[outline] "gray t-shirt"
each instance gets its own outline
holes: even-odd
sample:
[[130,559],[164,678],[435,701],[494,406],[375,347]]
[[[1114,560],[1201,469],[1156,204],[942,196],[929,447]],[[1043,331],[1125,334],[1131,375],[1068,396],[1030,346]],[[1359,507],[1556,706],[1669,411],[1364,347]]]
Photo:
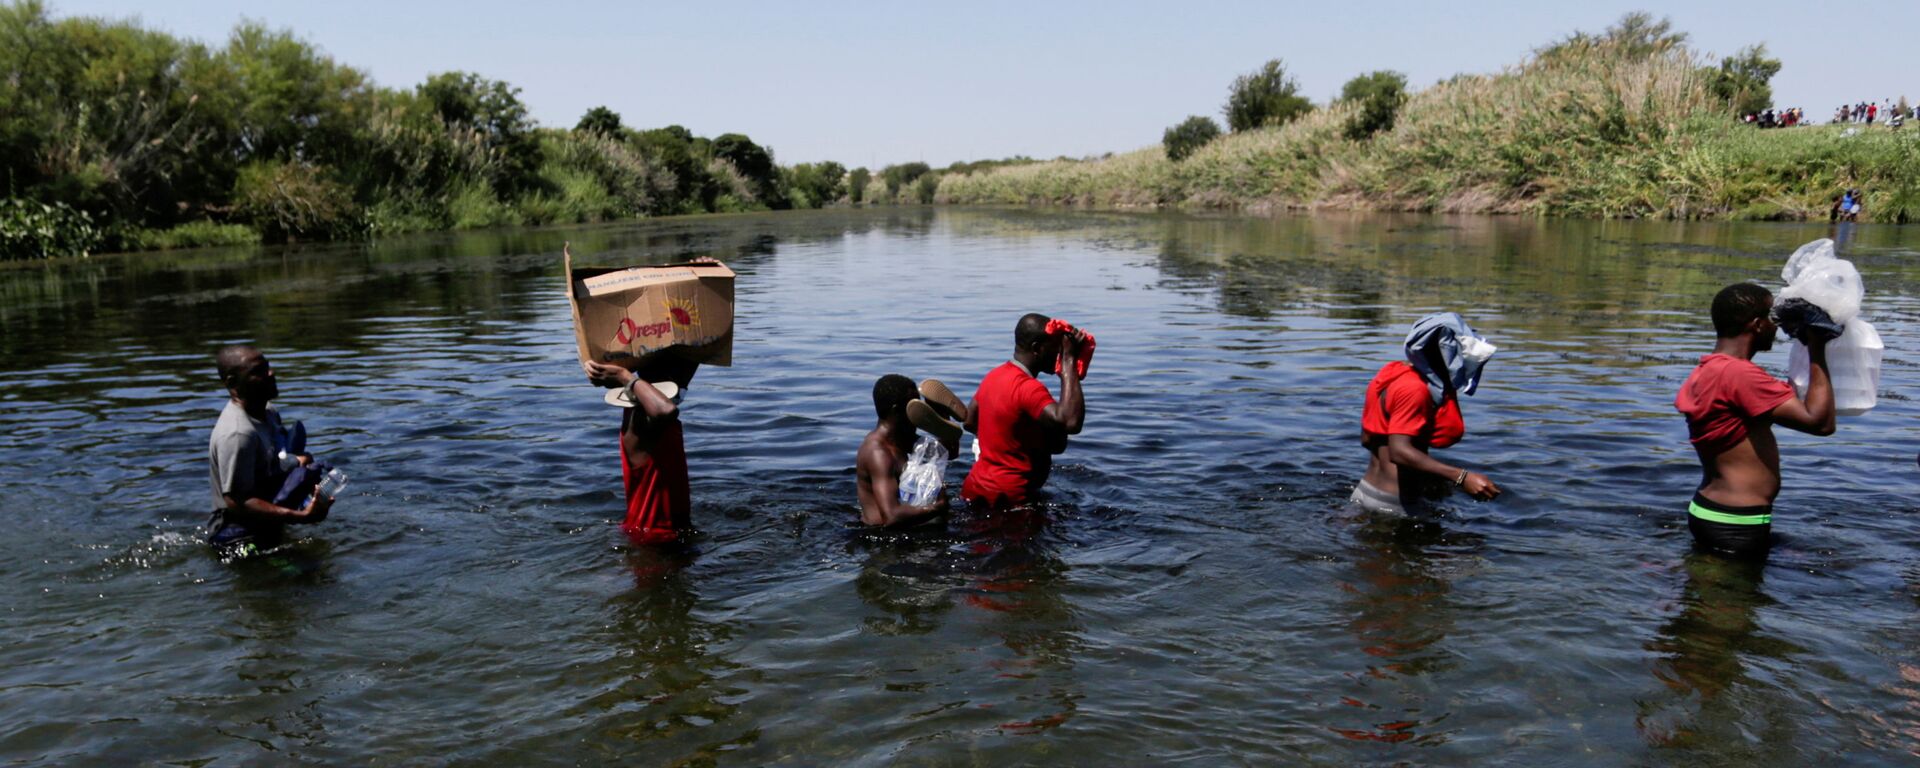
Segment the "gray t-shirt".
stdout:
[[216,423],[210,438],[209,451],[213,509],[220,510],[227,507],[223,495],[230,494],[242,499],[253,498],[270,498],[279,489],[272,486],[272,479],[280,463],[274,435],[278,425],[278,416],[270,407],[266,412],[267,421],[252,418],[240,403],[229,400]]

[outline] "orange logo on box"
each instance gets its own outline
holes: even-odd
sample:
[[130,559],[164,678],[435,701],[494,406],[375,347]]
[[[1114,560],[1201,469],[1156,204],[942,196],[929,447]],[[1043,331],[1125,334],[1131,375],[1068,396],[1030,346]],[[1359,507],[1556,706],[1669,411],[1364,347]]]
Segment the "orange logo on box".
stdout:
[[699,325],[699,315],[696,303],[689,299],[666,298],[665,302],[667,311],[674,326],[684,328]]
[[622,318],[615,334],[615,341],[621,345],[630,345],[637,339],[649,337],[665,336],[670,332],[671,326],[669,322],[654,323],[644,326],[639,326],[629,318]]

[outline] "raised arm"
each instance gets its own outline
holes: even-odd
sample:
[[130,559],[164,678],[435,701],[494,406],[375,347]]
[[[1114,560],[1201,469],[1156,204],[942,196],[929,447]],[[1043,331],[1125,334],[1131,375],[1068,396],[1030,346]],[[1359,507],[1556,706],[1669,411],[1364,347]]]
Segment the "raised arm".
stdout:
[[622,445],[631,452],[646,452],[650,450],[652,438],[658,435],[660,428],[678,419],[678,406],[656,389],[623,367],[589,361],[582,364],[591,383],[610,388],[626,388],[636,404],[623,420]]
[[1770,414],[1774,423],[1798,431],[1819,436],[1831,436],[1837,429],[1835,403],[1825,354],[1827,342],[1815,337],[1807,347],[1809,358],[1809,380],[1806,398],[1791,398],[1774,409]]
[[1060,399],[1042,411],[1042,421],[1060,429],[1067,435],[1079,435],[1083,426],[1085,411],[1082,389],[1075,363],[1078,345],[1083,342],[1084,333],[1077,330],[1062,339],[1059,361],[1062,384],[1062,394]]

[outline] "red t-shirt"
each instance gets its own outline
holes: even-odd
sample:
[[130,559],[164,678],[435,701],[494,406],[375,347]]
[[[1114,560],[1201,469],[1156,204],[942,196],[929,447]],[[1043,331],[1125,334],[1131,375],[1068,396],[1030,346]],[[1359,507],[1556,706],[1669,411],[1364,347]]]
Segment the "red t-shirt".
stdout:
[[623,446],[621,453],[623,476],[627,502],[627,513],[621,529],[641,544],[656,544],[674,541],[679,532],[690,528],[690,488],[681,424],[677,420],[666,427],[648,454],[648,460],[636,466],[630,463]]
[[1055,402],[1047,388],[1015,363],[1007,362],[996,368],[984,378],[974,396],[974,406],[977,412],[976,437],[980,452],[962,487],[962,498],[998,506],[1021,503],[1045,482],[1050,472],[1051,458],[1049,434],[1041,420],[1042,410]]
[[1716,353],[1706,355],[1682,385],[1675,400],[1675,408],[1687,418],[1692,443],[1712,449],[1722,449],[1736,445],[1747,438],[1753,420],[1767,414],[1795,396],[1789,384],[1770,375],[1751,361]]
[[1363,406],[1362,427],[1365,434],[1382,436],[1398,434],[1412,436],[1416,441],[1432,448],[1446,448],[1456,444],[1465,434],[1465,423],[1456,398],[1450,397],[1438,405],[1432,402],[1428,385],[1422,376],[1407,362],[1397,361],[1385,365],[1369,384]]

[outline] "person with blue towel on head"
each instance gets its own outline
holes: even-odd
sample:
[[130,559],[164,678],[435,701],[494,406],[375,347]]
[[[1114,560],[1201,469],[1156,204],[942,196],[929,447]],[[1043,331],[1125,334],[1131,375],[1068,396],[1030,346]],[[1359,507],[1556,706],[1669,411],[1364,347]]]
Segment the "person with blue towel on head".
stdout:
[[1362,446],[1369,452],[1369,467],[1349,499],[1370,512],[1405,515],[1409,501],[1424,498],[1448,484],[1459,487],[1478,500],[1490,500],[1502,492],[1486,475],[1438,461],[1429,450],[1453,446],[1466,434],[1457,395],[1475,393],[1484,365],[1497,349],[1476,333],[1458,313],[1446,312],[1426,316],[1415,324],[1404,345],[1407,360],[1389,363],[1380,370],[1367,387],[1362,416]]

